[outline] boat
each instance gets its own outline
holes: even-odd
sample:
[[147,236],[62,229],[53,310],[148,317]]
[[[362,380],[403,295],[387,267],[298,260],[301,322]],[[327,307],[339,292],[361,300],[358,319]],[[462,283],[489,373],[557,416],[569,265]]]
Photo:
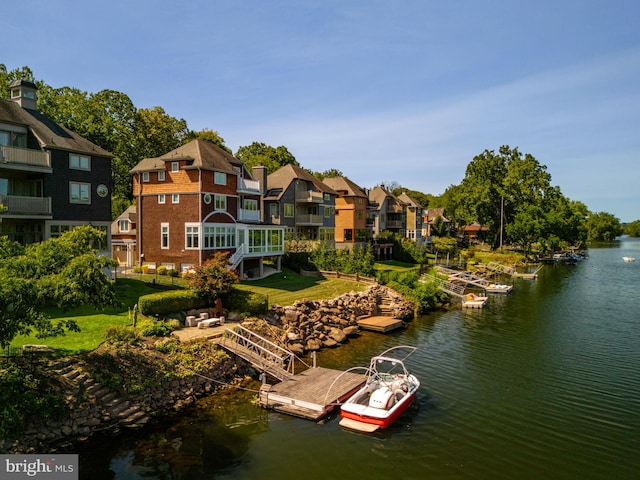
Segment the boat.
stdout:
[[485,306],[488,301],[488,297],[484,296],[480,296],[473,293],[467,293],[462,301],[462,306],[466,308],[481,308]]
[[624,262],[635,262],[635,257],[629,257],[626,256],[622,257]]
[[[391,348],[378,355],[371,358],[369,366],[366,370],[366,379],[362,387],[358,390],[341,405],[340,413],[341,417],[340,425],[348,429],[369,433],[389,427],[411,404],[415,399],[420,383],[417,377],[407,370],[403,361],[416,351],[416,347],[402,345]],[[402,358],[396,358],[394,355],[403,350],[409,352]]]

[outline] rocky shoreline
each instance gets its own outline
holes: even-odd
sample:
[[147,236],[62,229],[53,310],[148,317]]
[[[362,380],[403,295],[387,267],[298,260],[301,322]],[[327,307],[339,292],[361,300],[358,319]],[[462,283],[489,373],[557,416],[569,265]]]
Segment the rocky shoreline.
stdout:
[[[123,395],[93,379],[83,362],[82,356],[53,360],[42,366],[56,381],[68,413],[64,419],[26,425],[20,439],[0,439],[0,453],[36,453],[44,451],[67,451],[75,445],[87,441],[96,434],[117,434],[127,429],[139,429],[154,419],[188,408],[200,397],[211,394],[222,385],[237,383],[247,376],[250,371],[249,365],[239,358],[228,358],[209,370],[198,372],[191,376],[171,380],[133,395]],[[324,348],[336,347],[358,333],[358,318],[371,315],[389,315],[406,321],[413,318],[413,305],[395,292],[383,286],[375,285],[362,292],[351,292],[331,300],[316,301],[302,300],[288,307],[273,306],[264,318],[271,326],[270,335],[298,356]],[[249,327],[256,320],[245,322]]]

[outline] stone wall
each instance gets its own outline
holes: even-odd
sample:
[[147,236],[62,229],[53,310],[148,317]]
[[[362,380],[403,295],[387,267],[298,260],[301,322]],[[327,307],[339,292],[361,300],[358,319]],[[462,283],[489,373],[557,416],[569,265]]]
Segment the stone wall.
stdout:
[[407,321],[414,317],[414,305],[392,290],[380,285],[374,285],[361,292],[351,292],[331,300],[313,301],[303,299],[287,307],[273,306],[267,317],[273,323],[279,323],[283,331],[281,342],[296,355],[301,355],[309,351],[315,351],[325,347],[334,347],[346,341],[357,334],[359,330],[357,319],[367,316],[384,315]]

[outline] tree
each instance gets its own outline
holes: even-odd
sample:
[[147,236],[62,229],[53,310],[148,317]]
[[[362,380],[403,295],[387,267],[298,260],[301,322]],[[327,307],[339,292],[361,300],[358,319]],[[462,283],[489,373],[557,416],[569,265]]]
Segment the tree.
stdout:
[[591,213],[586,221],[587,235],[588,241],[613,241],[615,238],[623,233],[623,228],[618,218],[609,213],[605,212]]
[[106,256],[97,256],[96,244],[105,241],[103,233],[90,227],[78,227],[60,237],[25,247],[5,239],[0,242],[0,276],[3,280],[0,284],[0,347],[8,346],[16,335],[35,332],[38,338],[61,335],[68,331],[78,331],[77,324],[72,320],[54,322],[39,310],[42,306],[55,304],[63,308],[87,304],[100,308],[117,303],[114,283],[103,273],[106,268],[113,265],[113,261]]
[[183,143],[187,143],[192,140],[197,139],[208,141],[218,146],[232,155],[231,149],[225,145],[225,141],[223,137],[221,137],[219,133],[210,129],[205,128],[205,129],[198,131],[189,131],[184,139]]
[[193,273],[189,274],[188,280],[189,286],[195,290],[200,296],[210,303],[212,303],[221,296],[230,292],[234,284],[238,282],[238,275],[233,271],[227,269],[228,261],[228,254],[221,252],[216,252],[213,256],[202,264],[196,267]]
[[631,237],[640,237],[640,220],[636,220],[626,225],[624,232],[625,233]]
[[259,165],[266,166],[269,172],[273,172],[289,164],[300,166],[294,156],[289,151],[285,146],[273,147],[260,142],[254,142],[247,146],[242,146],[238,148],[235,157],[246,163],[249,169]]
[[344,177],[344,175],[340,170],[333,168],[332,169],[326,170],[323,172],[311,172],[312,175],[316,178],[322,181],[327,178],[335,178]]
[[37,84],[32,71],[27,65],[10,71],[7,71],[5,64],[0,64],[0,97],[5,99],[10,98],[10,90],[9,86],[16,80],[23,79]]

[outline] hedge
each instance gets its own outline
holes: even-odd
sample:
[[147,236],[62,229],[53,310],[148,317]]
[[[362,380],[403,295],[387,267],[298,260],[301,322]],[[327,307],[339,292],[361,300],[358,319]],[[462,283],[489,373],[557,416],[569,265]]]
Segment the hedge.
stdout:
[[206,300],[198,296],[196,292],[192,290],[171,290],[163,292],[155,293],[142,296],[139,298],[138,305],[140,313],[147,315],[165,315],[173,313],[207,306]]

